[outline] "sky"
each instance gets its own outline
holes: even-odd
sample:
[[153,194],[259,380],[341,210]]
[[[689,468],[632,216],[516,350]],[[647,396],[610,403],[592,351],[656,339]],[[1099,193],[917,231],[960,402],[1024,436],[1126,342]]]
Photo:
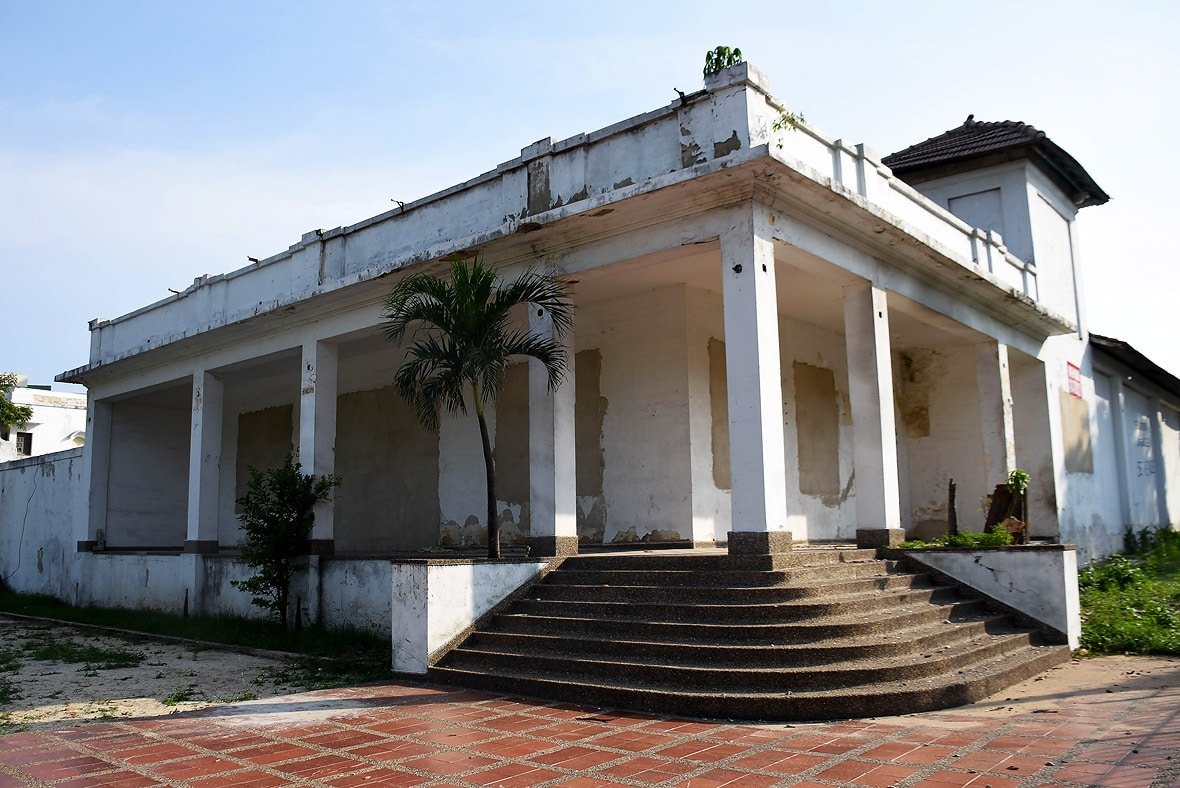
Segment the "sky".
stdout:
[[88,320],[119,316],[185,287],[202,274],[229,271],[287,248],[309,230],[353,223],[492,169],[541,137],[566,138],[665,105],[681,90],[699,89],[704,53],[718,44],[740,47],[746,59],[769,76],[773,94],[830,136],[866,143],[882,156],[957,126],[971,113],[979,120],[1017,119],[1035,125],[1077,158],[1113,200],[1079,213],[1080,256],[1091,330],[1126,340],[1168,369],[1180,374],[1180,344],[1173,318],[1180,298],[1180,273],[1171,239],[1180,166],[1171,146],[1180,121],[1175,85],[1180,84],[1180,2],[1003,2],[640,2],[546,3],[209,0],[188,3],[0,0],[0,266],[5,284],[0,316],[0,370],[20,371],[37,384],[89,361]]

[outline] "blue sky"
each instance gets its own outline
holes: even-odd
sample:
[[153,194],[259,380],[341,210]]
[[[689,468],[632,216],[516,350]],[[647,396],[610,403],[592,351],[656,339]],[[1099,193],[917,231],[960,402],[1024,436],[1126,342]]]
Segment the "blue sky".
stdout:
[[1110,204],[1081,212],[1082,258],[1092,329],[1125,339],[1179,373],[1180,346],[1170,320],[1180,293],[1180,276],[1169,232],[1176,225],[1173,194],[1180,172],[1171,144],[1180,119],[1173,93],[1180,76],[1180,5],[1171,3],[999,2],[968,4],[938,2],[546,3],[73,2],[0,0],[0,261],[7,285],[0,321],[0,368],[26,372],[37,383],[88,361],[87,320],[123,314],[184,287],[200,274],[227,271],[285,248],[310,229],[348,224],[489,170],[535,140],[589,131],[667,103],[678,89],[698,88],[704,52],[720,43],[736,46],[770,77],[774,93],[824,131],[887,153],[958,125],[971,112],[980,120],[1019,119],[1036,125],[1073,154],[1113,197]]

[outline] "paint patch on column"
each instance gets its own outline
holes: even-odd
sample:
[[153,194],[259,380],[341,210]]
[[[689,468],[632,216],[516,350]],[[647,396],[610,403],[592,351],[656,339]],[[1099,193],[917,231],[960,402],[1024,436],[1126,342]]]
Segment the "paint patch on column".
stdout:
[[841,491],[839,473],[839,409],[833,370],[795,361],[793,365],[795,391],[796,431],[799,466],[800,492],[813,495],[839,497]]
[[732,489],[729,429],[726,349],[723,341],[711,337],[708,342],[710,412],[711,420],[712,473],[715,486],[723,491]]
[[1071,396],[1066,390],[1060,393],[1063,439],[1066,471],[1078,473],[1094,473],[1090,427],[1090,410],[1088,401]]
[[933,354],[917,353],[900,353],[898,357],[895,394],[901,425],[909,438],[921,438],[930,437],[929,392],[927,382],[930,378],[929,373],[935,362]]
[[589,349],[577,353],[575,357],[575,447],[577,510],[577,530],[580,544],[601,544],[604,538],[606,523],[606,507],[603,498],[603,480],[605,461],[602,445],[602,433],[608,402],[600,393],[602,356],[599,349]]

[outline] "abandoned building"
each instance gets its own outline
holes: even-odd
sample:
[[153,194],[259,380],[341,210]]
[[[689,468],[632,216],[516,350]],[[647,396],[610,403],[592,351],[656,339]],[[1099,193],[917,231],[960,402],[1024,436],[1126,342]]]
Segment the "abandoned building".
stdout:
[[[479,256],[509,275],[530,266],[576,280],[571,375],[551,394],[539,369],[515,365],[492,415],[504,539],[530,547],[529,560],[500,569],[468,565],[470,589],[445,603],[465,607],[467,624],[558,558],[595,546],[696,546],[679,569],[715,566],[720,545],[744,568],[781,569],[822,544],[836,564],[876,565],[873,549],[946,532],[948,481],[956,481],[960,527],[981,531],[985,497],[1017,467],[1031,473],[1027,524],[1066,578],[1053,592],[1062,642],[1076,638],[1066,593],[1076,544],[1082,562],[1118,549],[1124,529],[1172,523],[1180,501],[1180,392],[1166,373],[1153,379],[1125,345],[1090,343],[1073,232],[1078,211],[1109,199],[1081,165],[1040,131],[1021,123],[974,121],[887,157],[792,121],[758,70],[744,63],[706,78],[705,89],[648,113],[558,142],[546,138],[473,179],[348,227],[310,231],[288,249],[230,273],[201,276],[182,292],[118,318],[92,321],[90,362],[59,377],[88,388],[89,416],[85,448],[3,466],[0,572],[11,586],[87,603],[257,615],[228,580],[243,577],[235,505],[250,468],[275,466],[294,450],[306,471],[343,477],[335,498],[318,511],[303,603],[312,618],[404,633],[414,617],[424,670],[458,629],[434,633],[434,613],[402,611],[397,558],[428,549],[479,545],[486,533],[482,455],[475,419],[445,415],[439,434],[424,431],[391,386],[403,353],[382,336],[381,301],[404,271],[439,270],[450,255]],[[49,475],[29,531],[16,535],[30,477]],[[529,326],[547,332],[546,316],[528,314]],[[593,556],[568,561],[585,573]],[[1038,654],[1025,667],[1050,665]]]

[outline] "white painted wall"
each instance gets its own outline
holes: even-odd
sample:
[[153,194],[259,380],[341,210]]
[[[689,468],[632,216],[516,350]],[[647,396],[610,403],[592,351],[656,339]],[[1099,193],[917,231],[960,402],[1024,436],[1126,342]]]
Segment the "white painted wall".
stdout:
[[83,450],[79,448],[0,464],[0,577],[11,589],[24,593],[45,594],[74,601],[79,576],[73,524],[83,516],[85,504],[82,494]]
[[[77,393],[49,391],[18,386],[11,390],[10,399],[15,405],[27,406],[32,409],[32,416],[27,426],[20,428],[11,428],[7,439],[0,437],[0,463],[24,456],[35,456],[78,448],[83,444],[86,425],[86,395]],[[32,455],[18,455],[16,444],[18,431],[30,433],[32,437]]]
[[1062,634],[1071,648],[1079,648],[1081,635],[1080,605],[1077,581],[1077,556],[1072,546],[1006,548],[1002,550],[933,550],[907,551],[906,555],[917,562],[931,567],[1025,614]]
[[424,674],[440,650],[510,594],[540,574],[548,564],[543,561],[500,561],[428,560],[394,561],[391,569],[393,669],[398,672]]

